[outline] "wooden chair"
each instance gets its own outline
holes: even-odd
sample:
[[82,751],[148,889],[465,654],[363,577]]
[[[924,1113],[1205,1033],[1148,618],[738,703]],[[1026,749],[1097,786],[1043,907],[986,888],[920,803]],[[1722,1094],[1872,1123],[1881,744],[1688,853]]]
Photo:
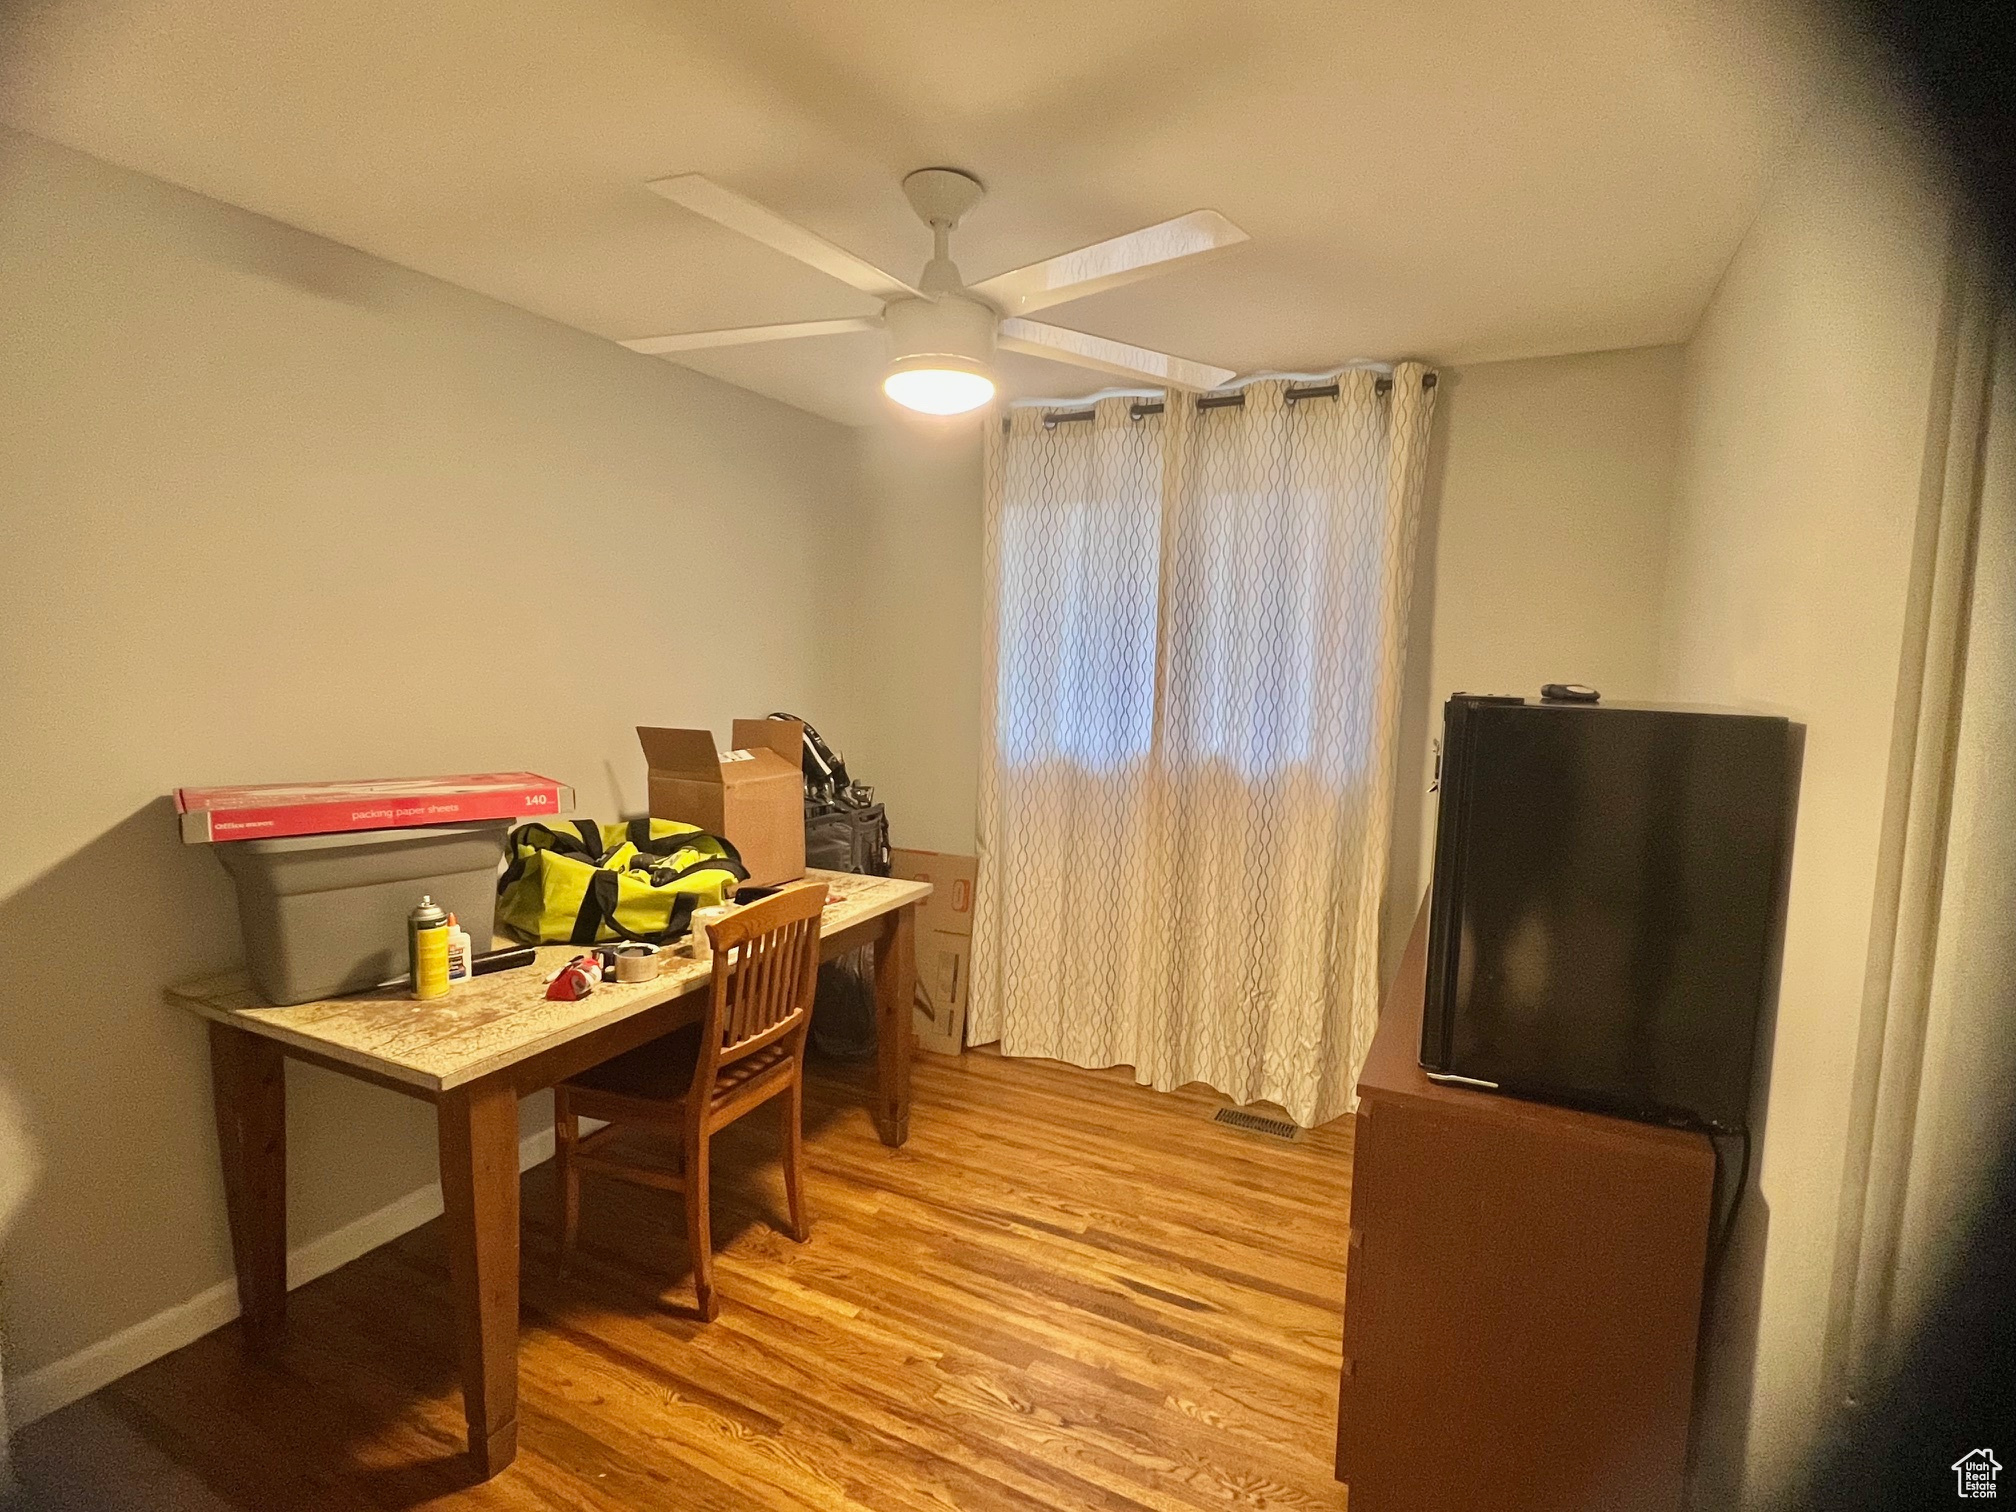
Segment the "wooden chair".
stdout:
[[[735,912],[708,930],[715,955],[710,995],[704,1020],[600,1064],[555,1088],[556,1166],[560,1199],[561,1264],[563,1268],[578,1238],[580,1172],[591,1169],[646,1186],[683,1191],[699,1315],[710,1322],[719,1312],[712,1279],[709,1215],[709,1147],[713,1133],[768,1100],[782,1098],[783,1164],[792,1236],[800,1242],[809,1237],[802,1192],[803,1055],[819,963],[819,925],[826,894],[824,883],[791,888]],[[680,1132],[678,1173],[623,1162],[596,1152],[625,1126],[642,1124]],[[608,1121],[608,1127],[581,1138],[577,1121],[584,1116]]]

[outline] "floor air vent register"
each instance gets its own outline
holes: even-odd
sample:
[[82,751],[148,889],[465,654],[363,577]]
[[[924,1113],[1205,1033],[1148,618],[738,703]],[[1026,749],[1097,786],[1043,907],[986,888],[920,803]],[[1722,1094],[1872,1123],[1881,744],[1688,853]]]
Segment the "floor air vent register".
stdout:
[[1291,1142],[1300,1140],[1303,1130],[1288,1120],[1259,1115],[1233,1108],[1220,1108],[1214,1114],[1213,1121],[1226,1126]]

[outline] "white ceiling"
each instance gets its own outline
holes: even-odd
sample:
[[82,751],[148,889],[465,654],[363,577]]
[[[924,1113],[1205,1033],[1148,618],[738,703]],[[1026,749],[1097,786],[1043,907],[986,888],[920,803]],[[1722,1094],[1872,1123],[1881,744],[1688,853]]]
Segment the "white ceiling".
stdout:
[[[609,338],[873,312],[876,302],[673,206],[641,186],[679,171],[701,171],[909,279],[930,249],[898,186],[909,169],[947,163],[977,173],[991,192],[953,241],[969,280],[1198,207],[1222,210],[1254,241],[1203,265],[1049,310],[1042,318],[1243,371],[1322,368],[1347,358],[1413,356],[1448,364],[1673,341],[1687,335],[1814,95],[1814,73],[1777,39],[1738,29],[1722,0],[1270,0],[1019,0],[373,0],[277,5],[268,0],[46,0],[13,17],[0,75],[0,120]],[[877,414],[880,340],[868,334],[685,355],[690,366],[849,424]],[[1101,387],[1099,375],[1034,359],[1006,358],[1010,392],[1065,395]]]

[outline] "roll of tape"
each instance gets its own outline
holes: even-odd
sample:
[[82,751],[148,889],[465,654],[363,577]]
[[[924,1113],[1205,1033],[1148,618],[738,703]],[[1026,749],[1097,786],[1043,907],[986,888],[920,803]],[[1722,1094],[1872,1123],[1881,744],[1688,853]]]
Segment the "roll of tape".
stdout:
[[652,946],[629,944],[618,947],[616,953],[616,980],[620,983],[638,983],[653,980],[660,974],[660,961],[657,952]]
[[711,961],[712,950],[707,927],[720,922],[736,911],[732,904],[698,908],[692,915],[689,949],[696,961]]

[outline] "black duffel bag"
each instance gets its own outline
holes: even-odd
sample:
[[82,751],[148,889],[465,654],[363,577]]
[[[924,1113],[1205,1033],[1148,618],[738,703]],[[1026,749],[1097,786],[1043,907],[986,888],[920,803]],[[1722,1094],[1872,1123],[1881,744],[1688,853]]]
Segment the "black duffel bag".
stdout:
[[[805,782],[805,846],[807,867],[855,874],[887,875],[890,868],[888,829],[884,806],[874,801],[873,789],[850,778],[843,760],[810,723],[790,714],[773,713],[770,717],[797,720],[804,728],[802,764]],[[872,1058],[876,1049],[876,1019],[871,950],[865,948],[821,965],[810,1033],[815,1048],[836,1059],[857,1060]]]
[[890,866],[887,822],[883,806],[878,803],[859,809],[836,808],[818,812],[808,800],[805,817],[805,845],[807,867],[862,874],[887,875]]

